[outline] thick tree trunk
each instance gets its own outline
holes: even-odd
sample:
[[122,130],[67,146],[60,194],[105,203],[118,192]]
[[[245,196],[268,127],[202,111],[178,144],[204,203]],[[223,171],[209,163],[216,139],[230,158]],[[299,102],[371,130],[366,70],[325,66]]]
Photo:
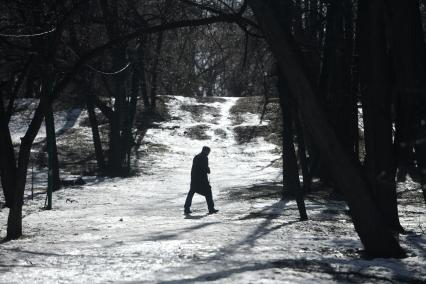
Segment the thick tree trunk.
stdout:
[[357,103],[355,95],[352,91],[351,78],[351,69],[353,53],[353,27],[348,22],[352,23],[352,9],[350,1],[346,0],[337,0],[330,3],[327,12],[327,25],[324,52],[323,66],[320,78],[320,89],[321,99],[328,116],[330,122],[333,126],[340,141],[345,151],[355,160],[357,160],[355,149],[358,142],[356,133],[358,128],[356,111]]
[[308,219],[304,202],[302,189],[300,184],[299,173],[293,139],[293,115],[290,94],[285,82],[283,81],[282,76],[280,76],[278,85],[283,124],[282,144],[283,166],[283,198],[285,197],[286,191],[288,191],[295,196],[301,220],[306,220]]
[[98,168],[100,173],[103,174],[105,170],[105,160],[100,136],[98,123],[95,111],[93,94],[91,94],[89,89],[89,94],[87,94],[86,99],[86,104],[88,112],[89,119],[92,132],[93,144],[94,142],[95,155],[97,163]]
[[135,60],[136,64],[134,66],[134,71],[138,77],[139,79],[141,91],[142,98],[144,105],[145,109],[150,109],[151,107],[147,89],[147,84],[145,72],[145,59],[144,40],[140,40],[139,45],[136,49],[136,56]]
[[278,20],[281,16],[279,10],[274,7],[273,2],[258,0],[249,0],[250,5],[278,62],[290,90],[302,114],[305,123],[310,134],[326,160],[334,180],[344,194],[350,209],[355,228],[368,254],[372,256],[383,257],[401,257],[406,255],[392,234],[384,224],[383,220],[372,199],[368,188],[359,171],[346,154],[320,108],[317,101],[312,84],[308,78],[301,62],[301,57],[290,34],[283,28]]
[[[125,145],[122,145],[122,137],[124,122],[127,111],[127,104],[126,99],[127,87],[125,73],[127,70],[114,75],[113,88],[114,92],[113,95],[115,99],[113,112],[110,121],[109,145],[108,162],[108,174],[111,176],[126,176],[130,170],[126,168],[125,161],[126,154]],[[109,39],[112,40],[117,39],[120,35],[120,29],[118,23],[118,7],[116,1],[100,0],[101,7]],[[113,68],[116,69],[122,68],[126,63],[126,50],[127,44],[125,42],[119,46],[114,48],[112,52],[112,56]]]
[[12,191],[11,201],[8,220],[7,227],[8,227],[6,239],[9,240],[19,238],[22,234],[22,209],[24,193],[26,181],[28,164],[32,145],[35,138],[41,126],[44,116],[44,114],[49,105],[49,99],[42,97],[27,131],[21,141],[18,160],[18,165],[15,178],[15,185]]
[[298,110],[296,115],[295,113],[295,124],[297,136],[298,152],[299,159],[302,172],[303,180],[303,192],[305,193],[311,191],[312,179],[308,165],[308,159],[307,161],[305,142],[302,125],[300,121],[299,113]]
[[2,99],[0,99],[0,151],[1,157],[0,168],[2,176],[2,184],[6,201],[6,206],[10,208],[7,226],[7,233],[6,240],[18,239],[22,234],[22,211],[23,199],[27,175],[27,171],[32,144],[42,124],[45,112],[48,108],[48,99],[42,96],[39,105],[36,110],[27,131],[21,141],[18,158],[18,165],[16,166],[15,156],[7,120],[5,116],[4,108]]
[[334,84],[339,74],[337,74],[337,55],[338,43],[340,39],[342,31],[342,27],[341,24],[343,19],[342,10],[341,12],[342,1],[331,1],[327,9],[326,22],[326,29],[323,61],[319,83],[319,89],[320,101],[324,106],[327,111],[333,109],[333,106],[329,106],[328,102],[333,100],[329,97],[335,94]]
[[56,191],[60,189],[61,185],[60,176],[59,163],[57,147],[54,120],[53,111],[50,105],[45,116],[46,138],[47,147],[48,151],[48,161],[49,159],[48,168],[48,176],[51,181],[52,191]]
[[159,69],[158,71],[159,60],[161,55],[161,51],[163,42],[163,38],[164,36],[163,32],[159,32],[157,36],[157,39],[155,51],[153,66],[151,72],[152,76],[151,85],[151,91],[150,95],[151,99],[150,104],[152,113],[153,112],[155,112],[156,106],[156,101],[158,85],[158,77]]
[[140,83],[139,80],[138,73],[134,71],[132,75],[132,81],[130,101],[128,103],[128,108],[125,119],[123,128],[122,139],[122,143],[125,150],[126,156],[126,163],[127,171],[130,171],[131,167],[131,150],[133,146],[133,136],[132,131],[134,122],[134,118],[136,113],[137,100],[139,92]]
[[22,236],[22,205],[14,204],[10,207],[9,212],[7,224],[7,234],[5,240],[12,240],[17,239]]
[[[115,76],[114,85],[114,98],[115,96],[114,109],[110,122],[108,167],[110,176],[124,176],[128,174],[128,170],[126,168],[124,163],[126,154],[125,147],[122,143],[122,138],[124,122],[127,112],[127,108],[126,95],[127,91],[126,78],[124,74],[121,73]],[[124,65],[125,59],[125,55],[122,50],[117,49],[113,54],[114,67],[117,68]]]
[[391,45],[394,68],[396,77],[399,101],[399,125],[398,129],[399,135],[398,139],[399,145],[407,155],[408,164],[412,163],[410,156],[413,152],[414,147],[414,158],[416,161],[424,195],[426,198],[426,79],[426,48],[424,39],[424,35],[418,1],[403,1],[391,0],[385,2],[387,6],[387,18],[389,21],[391,40]]
[[[126,99],[128,90],[126,82],[127,69],[125,72],[115,75],[114,86],[114,94],[115,98],[114,109],[112,116],[110,127],[110,141],[109,158],[108,162],[111,176],[126,176],[130,170],[126,168],[125,162],[126,152],[125,145],[122,144],[122,139],[126,115],[128,111],[128,107]],[[120,49],[114,49],[113,56],[114,68],[120,68],[126,63],[126,56],[124,51]]]
[[5,206],[9,208],[14,204],[14,193],[16,181],[16,170],[17,172],[15,153],[8,124],[8,117],[4,109],[3,98],[0,97],[0,158],[1,156],[0,163],[1,182],[5,199]]
[[123,148],[121,142],[121,123],[122,119],[121,118],[122,115],[116,103],[115,110],[112,115],[112,119],[110,123],[109,141],[108,164],[108,174],[111,176],[124,176],[123,159]]
[[366,156],[365,161],[365,168],[372,192],[382,216],[389,228],[395,231],[404,231],[399,223],[395,177],[395,166],[392,131],[390,77],[389,70],[389,60],[386,54],[386,39],[384,11],[384,3],[380,0],[373,1],[367,0],[361,0],[359,8],[359,39],[361,75],[361,87],[362,93]]
[[[342,5],[341,1],[332,1],[327,7],[326,24],[326,29],[324,44],[324,52],[321,71],[319,77],[319,92],[317,92],[318,100],[326,115],[328,120],[333,127],[340,141],[342,136],[337,130],[338,130],[337,124],[341,122],[341,119],[337,120],[335,118],[336,114],[335,112],[338,108],[336,103],[337,93],[335,82],[342,78],[336,78],[341,75],[337,73],[337,54],[338,38],[340,35],[339,23],[341,22],[342,18],[340,7]],[[327,169],[327,162],[321,156],[320,151],[315,151],[316,168],[313,169],[320,178],[323,183],[327,184],[331,183],[331,179],[330,174]],[[334,187],[335,190],[339,190],[339,188]]]

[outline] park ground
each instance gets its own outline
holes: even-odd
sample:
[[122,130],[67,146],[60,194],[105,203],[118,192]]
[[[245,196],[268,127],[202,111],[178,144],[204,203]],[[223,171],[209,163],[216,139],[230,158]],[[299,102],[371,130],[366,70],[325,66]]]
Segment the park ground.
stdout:
[[[84,176],[86,184],[64,188],[53,194],[53,210],[42,210],[45,200],[45,173],[38,169],[31,173],[35,177],[33,199],[30,192],[31,176],[28,182],[23,218],[24,235],[21,239],[0,244],[0,283],[283,283],[426,283],[426,266],[425,207],[418,184],[410,180],[398,185],[399,208],[402,224],[408,233],[397,237],[409,256],[404,259],[365,259],[362,255],[362,246],[351,222],[346,205],[341,199],[332,198],[329,190],[315,191],[307,195],[306,204],[309,220],[300,222],[295,202],[292,198],[280,200],[281,182],[280,150],[277,145],[270,142],[276,134],[267,132],[270,122],[267,118],[261,120],[259,113],[238,111],[236,98],[199,99],[182,97],[165,97],[164,102],[169,114],[163,121],[153,123],[138,148],[134,162],[135,174],[127,178],[107,178]],[[183,204],[188,190],[192,157],[200,151],[203,145],[211,146],[210,163],[211,173],[210,178],[218,214],[208,215],[205,199],[195,195],[191,215],[183,215]],[[85,111],[76,110],[57,113],[57,123],[62,132],[58,140],[59,149],[70,144],[69,137],[76,133],[90,142],[90,132]],[[0,210],[0,238],[6,234],[7,208]],[[25,124],[22,118],[15,123],[15,139],[19,139]],[[75,178],[69,173],[64,173],[65,178]],[[43,139],[43,131],[38,139]]]

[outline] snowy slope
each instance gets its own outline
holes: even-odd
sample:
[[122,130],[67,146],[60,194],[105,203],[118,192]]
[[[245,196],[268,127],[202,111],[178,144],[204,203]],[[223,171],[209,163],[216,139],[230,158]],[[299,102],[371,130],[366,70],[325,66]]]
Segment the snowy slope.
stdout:
[[[67,188],[54,194],[54,209],[50,211],[37,210],[43,205],[44,195],[25,205],[24,232],[26,237],[0,245],[0,283],[196,283],[208,281],[214,283],[319,283],[342,282],[377,283],[402,282],[422,283],[426,282],[425,254],[426,242],[422,226],[425,222],[424,209],[421,204],[401,207],[402,223],[411,233],[400,238],[410,257],[402,260],[364,260],[359,257],[361,246],[342,202],[334,201],[327,202],[320,198],[310,198],[307,202],[309,221],[299,222],[295,201],[279,201],[273,198],[243,198],[247,192],[260,193],[275,186],[280,180],[280,169],[268,166],[274,160],[279,158],[279,151],[260,137],[247,144],[235,144],[229,110],[237,99],[228,98],[206,103],[193,98],[175,97],[167,100],[172,119],[148,131],[139,153],[141,175],[125,179],[92,179],[83,187]],[[205,202],[201,196],[195,196],[192,209],[196,212],[190,216],[183,216],[183,205],[189,185],[189,177],[192,159],[204,144],[213,148],[210,155],[211,181],[218,214],[208,216]],[[188,136],[189,129],[201,124],[205,125],[207,140],[194,140]],[[210,110],[195,118],[183,106],[208,106]],[[1,237],[5,236],[6,210],[1,210],[0,215]],[[260,119],[248,114],[244,125],[258,124]]]
[[[24,136],[30,122],[33,117],[33,113],[37,107],[39,100],[37,99],[29,99],[31,98],[23,99],[22,98],[17,100],[16,105],[18,105],[18,108],[15,113],[12,117],[10,127],[10,131],[12,135],[12,142],[16,144],[20,143],[20,139]],[[81,113],[81,109],[75,108],[68,111],[59,111],[55,113],[54,117],[57,136],[61,135],[67,130],[74,127]],[[35,143],[39,142],[45,139],[46,135],[46,131],[44,121],[41,127],[35,140]]]

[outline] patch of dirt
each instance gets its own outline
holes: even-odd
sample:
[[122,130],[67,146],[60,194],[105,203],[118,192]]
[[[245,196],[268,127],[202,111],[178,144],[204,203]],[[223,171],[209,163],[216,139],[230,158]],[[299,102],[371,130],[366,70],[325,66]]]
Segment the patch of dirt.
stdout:
[[[94,175],[98,174],[98,169],[95,155],[89,118],[86,115],[80,122],[79,127],[71,128],[57,137],[58,157],[61,171],[68,174],[77,175]],[[170,99],[166,97],[157,99],[157,113],[152,113],[145,110],[142,100],[138,101],[133,130],[135,139],[134,149],[136,153],[132,161],[139,158],[138,151],[147,129],[154,127],[156,122],[171,118],[168,117],[167,109],[164,102]],[[31,156],[30,164],[43,168],[47,167],[47,156],[46,139],[33,144],[33,149],[37,154]],[[101,113],[97,113],[98,124],[100,133],[105,161],[108,157],[109,139],[109,126],[108,119],[104,117]],[[168,150],[165,145],[150,145],[147,151],[159,152]]]
[[223,139],[225,139],[227,136],[227,134],[225,130],[219,128],[214,130],[214,134],[218,136]]
[[247,126],[243,127],[239,126],[235,127],[236,137],[238,143],[245,143],[256,137],[264,137],[266,141],[277,145],[281,145],[282,137],[281,133],[282,129],[282,117],[279,102],[277,98],[272,98],[268,99],[268,103],[265,105],[265,97],[244,97],[237,100],[236,104],[232,107],[230,111],[234,125],[238,125],[244,122],[244,115],[248,113],[257,114],[263,118],[261,119],[269,121],[269,126]]
[[243,97],[238,99],[235,104],[230,110],[231,115],[236,116],[239,114],[246,113],[261,113],[263,104],[264,104],[264,98],[262,97],[255,96],[253,97]]
[[264,125],[261,125],[257,126],[237,126],[234,128],[235,136],[236,141],[240,144],[247,143],[251,141],[253,139],[259,137],[265,137],[269,136],[271,131],[269,127],[269,126]]
[[238,220],[242,220],[259,219],[274,219],[280,216],[280,214],[277,214],[265,212],[250,212],[250,213],[242,217],[238,218]]
[[[94,147],[90,130],[90,135],[87,135],[86,129],[79,128],[75,129],[74,128],[67,131],[65,135],[59,136],[57,140],[58,154],[61,169],[74,175],[91,175],[97,172],[98,169],[94,152]],[[107,154],[108,134],[107,124],[98,128],[101,136],[102,146],[105,158]]]
[[263,115],[263,119],[269,120],[273,121],[281,119],[281,115],[279,102],[277,98],[269,98],[267,103],[265,106],[265,98],[256,96],[257,97],[245,97],[238,99],[234,106],[231,108],[230,112],[233,117],[233,121],[235,125],[240,124],[245,120],[240,116],[246,113],[249,113]]
[[207,140],[211,138],[211,136],[207,135],[206,132],[210,127],[208,125],[204,124],[201,124],[188,128],[184,131],[184,135],[193,139],[202,140]]
[[219,116],[220,115],[220,111],[218,108],[210,106],[202,105],[183,105],[182,104],[181,109],[185,111],[190,112],[194,121],[199,122],[203,120],[203,115],[206,114],[211,114],[215,117]]
[[140,152],[151,153],[163,153],[169,151],[170,151],[170,147],[168,145],[155,143],[147,142],[143,142],[143,145],[147,147],[142,151]]
[[251,200],[261,198],[271,199],[275,199],[279,200],[281,196],[282,190],[282,183],[276,183],[272,182],[270,183],[255,184],[249,187],[234,188],[230,188],[224,193],[228,199],[235,200]]
[[[103,114],[99,113],[96,114],[96,120],[97,118],[98,125],[104,125],[108,123],[108,118],[106,118]],[[91,127],[89,117],[90,116],[86,116],[80,120],[80,126],[85,127]]]

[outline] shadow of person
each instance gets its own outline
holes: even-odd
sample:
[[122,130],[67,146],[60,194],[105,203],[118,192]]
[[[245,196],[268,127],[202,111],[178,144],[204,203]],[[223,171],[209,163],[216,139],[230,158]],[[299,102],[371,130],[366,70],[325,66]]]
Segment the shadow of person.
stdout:
[[201,219],[209,215],[209,214],[200,215],[196,215],[184,214],[184,219]]

